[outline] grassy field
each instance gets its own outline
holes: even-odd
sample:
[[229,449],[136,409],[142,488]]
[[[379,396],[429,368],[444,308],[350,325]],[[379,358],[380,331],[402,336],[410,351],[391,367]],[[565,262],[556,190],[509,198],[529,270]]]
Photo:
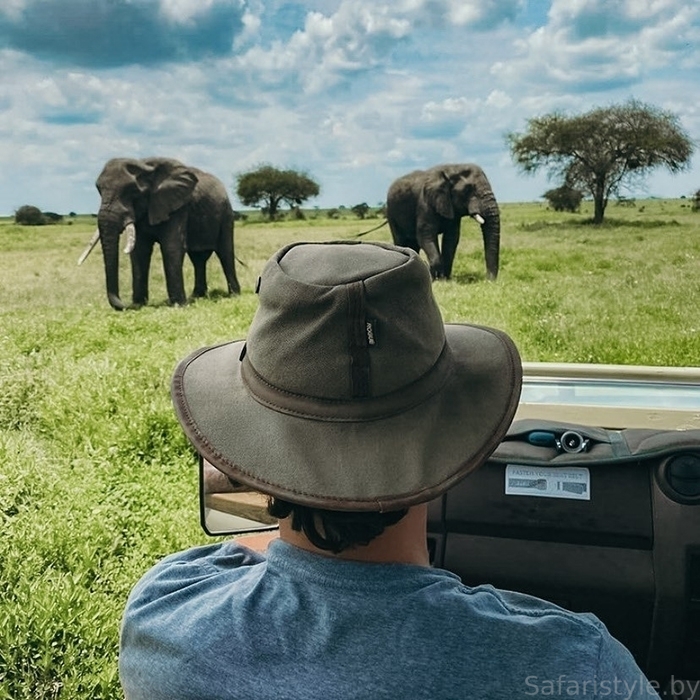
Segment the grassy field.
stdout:
[[[199,529],[195,459],[176,422],[169,398],[169,380],[176,362],[197,347],[243,336],[257,305],[253,286],[264,261],[279,247],[290,241],[344,239],[373,226],[380,220],[324,219],[268,224],[238,223],[235,235],[243,293],[235,299],[223,296],[224,279],[215,259],[209,263],[210,297],[183,308],[168,308],[158,254],[151,277],[151,305],[137,311],[113,312],[107,304],[99,248],[81,268],[75,264],[96,223],[92,217],[78,217],[70,223],[29,229],[0,220],[0,686],[0,700],[118,698],[117,656],[118,626],[126,595],[139,576],[164,554],[208,540]],[[525,360],[700,366],[700,216],[683,200],[648,200],[629,207],[610,205],[602,228],[589,225],[590,203],[578,215],[555,213],[538,203],[503,205],[501,272],[497,283],[486,283],[480,233],[475,223],[465,220],[452,281],[433,285],[446,321],[471,321],[502,328],[514,337]],[[128,259],[122,259],[122,298],[130,296]],[[386,226],[364,239],[391,240]],[[187,286],[192,286],[191,266],[186,262]]]

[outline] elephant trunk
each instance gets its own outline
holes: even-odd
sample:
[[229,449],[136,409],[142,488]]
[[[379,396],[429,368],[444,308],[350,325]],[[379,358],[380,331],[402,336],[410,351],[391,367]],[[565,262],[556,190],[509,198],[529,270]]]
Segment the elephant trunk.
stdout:
[[484,221],[481,227],[484,245],[484,250],[487,275],[487,280],[496,280],[499,269],[500,235],[500,214],[498,205],[492,194],[490,196],[482,200],[482,214]]
[[109,222],[99,221],[100,237],[104,261],[107,297],[110,304],[115,310],[124,310],[126,306],[119,297],[119,239],[121,233],[126,233],[125,253],[130,253],[134,246],[135,240],[135,228],[133,223],[129,223],[123,230],[121,226]]

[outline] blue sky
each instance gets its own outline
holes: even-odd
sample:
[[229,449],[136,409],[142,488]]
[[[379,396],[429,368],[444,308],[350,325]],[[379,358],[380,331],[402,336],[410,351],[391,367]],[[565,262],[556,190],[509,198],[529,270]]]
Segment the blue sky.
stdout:
[[[544,175],[524,176],[513,166],[504,134],[524,130],[528,119],[557,110],[572,114],[634,98],[676,113],[690,137],[700,141],[700,4],[694,0],[310,0],[3,0],[0,9],[0,215],[8,215],[27,202],[48,211],[96,212],[100,203],[94,183],[105,161],[113,156],[171,156],[219,175],[233,195],[236,175],[261,163],[304,169],[321,184],[321,196],[309,203],[324,207],[382,202],[392,179],[406,172],[444,162],[476,162],[484,168],[500,201],[533,201],[552,185]],[[700,187],[700,152],[687,172],[674,176],[657,170],[633,196],[688,196]]]

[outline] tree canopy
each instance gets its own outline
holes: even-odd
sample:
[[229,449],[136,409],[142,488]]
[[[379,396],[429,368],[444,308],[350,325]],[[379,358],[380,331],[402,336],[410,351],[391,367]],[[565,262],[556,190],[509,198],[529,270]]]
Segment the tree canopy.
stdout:
[[319,195],[320,187],[308,174],[291,169],[281,170],[270,165],[262,165],[253,170],[240,174],[237,178],[237,196],[244,205],[248,206],[261,207],[267,214],[271,221],[277,217],[280,204],[284,202],[292,209],[299,206],[308,199]]
[[352,206],[351,210],[358,218],[363,219],[368,215],[370,208],[366,202],[362,202],[362,203]]
[[654,168],[664,167],[674,174],[688,167],[694,144],[682,128],[676,115],[636,100],[630,100],[623,104],[594,109],[578,116],[566,116],[558,112],[530,119],[525,133],[510,133],[507,137],[514,162],[527,174],[547,167],[551,178],[559,178],[564,186],[579,189],[590,194],[594,201],[594,223],[602,223],[609,197],[619,192],[621,187],[642,179]]

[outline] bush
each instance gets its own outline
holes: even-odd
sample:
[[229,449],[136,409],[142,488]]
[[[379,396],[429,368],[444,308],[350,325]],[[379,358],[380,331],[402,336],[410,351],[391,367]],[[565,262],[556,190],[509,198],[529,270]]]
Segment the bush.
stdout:
[[551,208],[557,211],[563,211],[576,212],[580,210],[580,205],[584,195],[578,190],[567,185],[562,186],[545,192],[543,196],[548,202]]
[[691,207],[692,211],[700,211],[700,189],[698,189],[693,195],[692,201],[692,205]]
[[332,208],[327,211],[327,217],[333,219],[339,219],[340,217],[340,210],[337,208]]
[[47,224],[47,219],[39,208],[31,205],[23,205],[15,211],[15,223],[23,225],[35,226]]

